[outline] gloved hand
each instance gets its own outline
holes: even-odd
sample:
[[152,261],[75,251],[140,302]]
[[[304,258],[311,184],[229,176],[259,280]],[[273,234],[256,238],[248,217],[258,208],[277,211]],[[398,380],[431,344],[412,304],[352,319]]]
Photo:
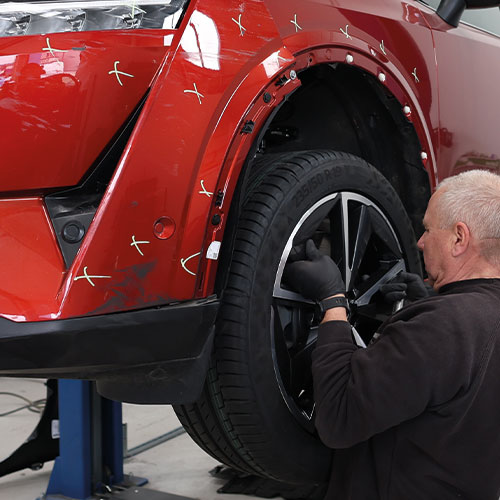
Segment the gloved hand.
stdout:
[[390,281],[380,287],[380,291],[383,296],[385,301],[389,303],[394,303],[405,298],[410,301],[414,301],[426,298],[430,295],[429,290],[420,276],[412,273],[408,273],[403,271]]
[[307,260],[300,260],[287,264],[284,271],[284,279],[287,284],[306,298],[313,300],[322,300],[328,297],[341,293],[345,293],[345,286],[339,269],[332,259],[328,256],[321,253],[316,247],[313,241],[310,239],[306,242],[305,249],[305,256]]

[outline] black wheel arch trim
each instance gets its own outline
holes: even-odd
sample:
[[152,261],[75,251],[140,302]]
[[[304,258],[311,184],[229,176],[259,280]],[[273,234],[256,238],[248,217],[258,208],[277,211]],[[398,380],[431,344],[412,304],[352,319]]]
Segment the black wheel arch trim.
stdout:
[[[260,146],[267,132],[275,117],[285,104],[297,91],[301,87],[297,87],[284,95],[282,100],[275,106],[259,128],[255,137],[241,167],[235,189],[231,200],[227,224],[224,232],[215,285],[215,293],[220,295],[224,289],[227,283],[228,271],[228,265],[223,265],[230,261],[235,243],[237,222],[242,211],[243,207],[245,194],[250,182],[252,170],[252,163],[255,159]],[[266,90],[264,90],[257,97],[252,109],[262,105],[259,98],[265,96]]]

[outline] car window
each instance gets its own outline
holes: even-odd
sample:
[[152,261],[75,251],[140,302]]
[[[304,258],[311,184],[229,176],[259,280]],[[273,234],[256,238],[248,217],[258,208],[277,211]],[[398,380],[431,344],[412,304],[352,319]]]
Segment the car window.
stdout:
[[[477,10],[470,9],[466,10],[463,15],[461,21],[481,29],[500,36],[500,10],[497,6],[493,8],[485,9],[475,9]],[[425,4],[436,10],[440,3],[440,0],[420,0]]]
[[463,16],[462,21],[497,35],[500,35],[500,9],[496,7],[487,9],[473,10],[470,9],[465,11]]
[[437,9],[440,3],[440,0],[420,0],[421,2],[422,3],[423,3],[434,9]]

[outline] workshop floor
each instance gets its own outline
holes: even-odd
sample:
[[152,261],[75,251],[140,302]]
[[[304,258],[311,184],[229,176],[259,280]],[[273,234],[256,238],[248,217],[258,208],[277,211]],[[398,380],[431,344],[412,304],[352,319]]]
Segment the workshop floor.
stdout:
[[[224,484],[224,480],[213,478],[208,472],[219,464],[196,446],[185,433],[125,461],[124,466],[125,473],[150,479],[147,488],[202,500],[242,500],[255,498],[248,496],[221,494],[216,491]],[[155,406],[123,405],[123,420],[127,425],[128,450],[181,426],[170,406]],[[48,463],[39,471],[25,470],[0,478],[0,500],[34,500],[42,496],[46,489],[53,463]],[[38,422],[39,415],[26,409],[0,418],[0,461],[10,455],[30,434]],[[33,401],[45,398],[45,387],[42,380],[26,379],[12,379],[0,377],[0,415],[27,404],[21,399],[4,393],[14,393]]]

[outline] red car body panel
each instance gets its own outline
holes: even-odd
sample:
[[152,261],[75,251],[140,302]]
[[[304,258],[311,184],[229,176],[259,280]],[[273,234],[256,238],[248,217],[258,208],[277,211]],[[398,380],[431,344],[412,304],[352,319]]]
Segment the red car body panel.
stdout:
[[0,279],[4,283],[0,295],[0,309],[5,317],[17,321],[25,321],[32,317],[50,319],[55,309],[55,304],[46,293],[51,290],[57,292],[62,282],[63,261],[52,227],[41,198],[27,198],[25,199],[8,199],[0,201],[1,234],[0,238],[3,257],[0,266]]
[[[406,109],[418,135],[431,183],[452,173],[460,155],[484,146],[478,153],[498,153],[493,144],[494,132],[485,117],[494,86],[480,103],[460,99],[460,105],[451,105],[460,89],[449,92],[451,78],[456,86],[460,53],[432,12],[416,2],[385,1],[373,5],[353,0],[346,6],[340,1],[231,0],[226,2],[192,1],[179,29],[59,34],[0,39],[0,110],[2,163],[0,189],[5,198],[0,203],[0,316],[17,321],[38,321],[86,316],[155,306],[212,295],[218,261],[205,258],[211,243],[222,241],[233,192],[251,146],[273,111],[301,85],[292,73],[320,63],[350,63],[377,77]],[[149,89],[149,94],[120,161],[71,268],[65,268],[42,197],[55,188],[77,185]],[[474,39],[471,43],[489,44],[496,50],[492,37],[468,28],[458,28],[453,36]],[[172,234],[164,240],[157,236],[159,220],[172,220]],[[477,137],[485,137],[484,145],[466,137],[472,115]],[[254,123],[253,133],[244,133],[243,127],[248,120]],[[475,76],[469,72],[465,85],[473,85]],[[438,73],[443,90],[439,96]],[[213,199],[221,192],[218,205]]]
[[[146,33],[132,38],[123,33],[89,32],[68,34],[62,33],[26,37],[4,38],[0,40],[0,74],[5,79],[0,88],[0,111],[4,132],[0,141],[3,167],[0,171],[0,188],[1,192],[36,190],[77,184],[143,96],[165,55],[164,40],[169,33]],[[115,61],[117,69],[134,77],[121,76],[121,86],[115,72]]]
[[500,49],[500,38],[463,23],[453,29],[437,17],[432,9],[422,6],[423,12],[431,27],[436,48],[436,62],[439,74],[439,108],[440,112],[439,131],[441,147],[437,165],[440,180],[472,168],[486,168],[496,172],[500,167],[500,146],[497,133],[498,129],[494,107],[498,99],[498,83],[500,79],[500,68],[496,62]]

